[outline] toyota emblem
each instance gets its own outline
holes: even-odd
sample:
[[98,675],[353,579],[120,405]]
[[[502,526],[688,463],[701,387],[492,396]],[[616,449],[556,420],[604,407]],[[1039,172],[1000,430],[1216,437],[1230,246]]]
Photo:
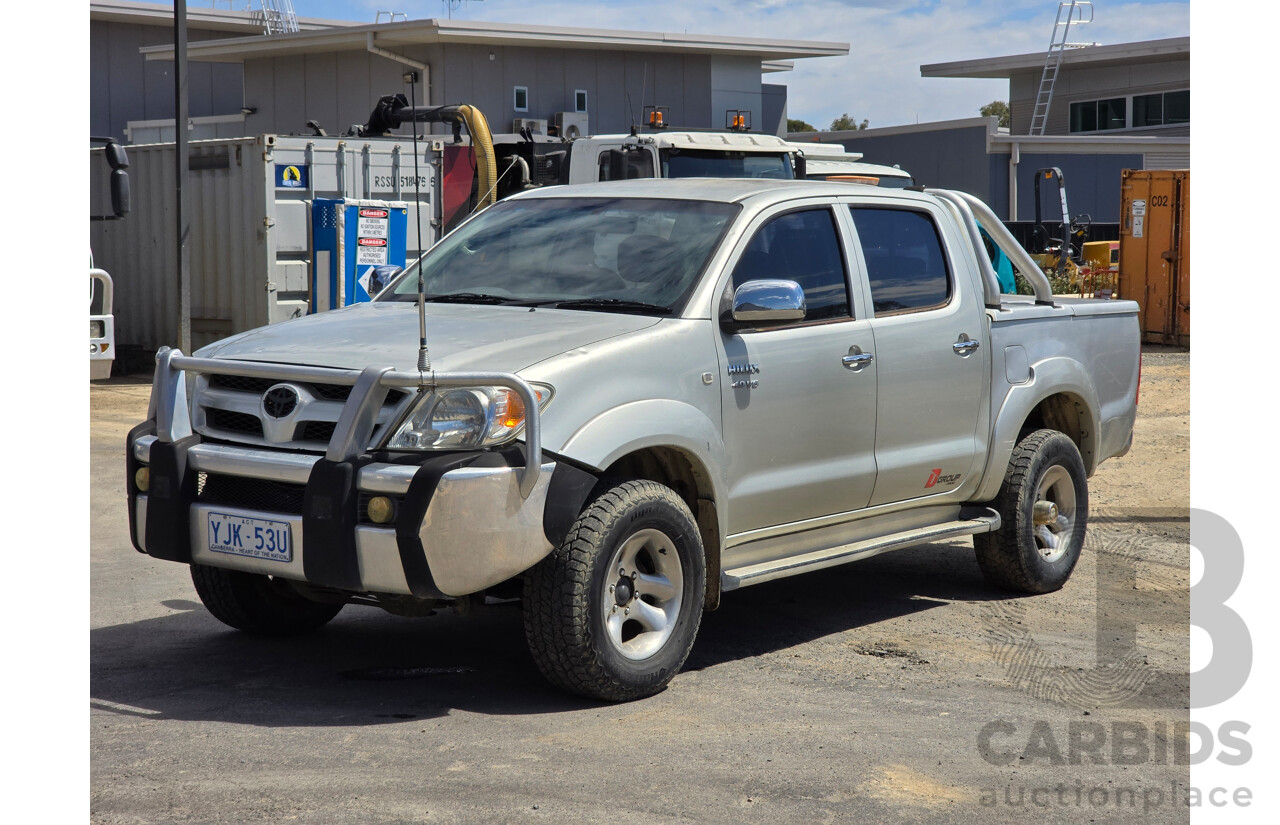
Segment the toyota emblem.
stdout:
[[263,395],[262,402],[264,412],[270,417],[278,419],[284,418],[294,411],[298,404],[299,398],[297,390],[287,385],[278,385],[271,388]]

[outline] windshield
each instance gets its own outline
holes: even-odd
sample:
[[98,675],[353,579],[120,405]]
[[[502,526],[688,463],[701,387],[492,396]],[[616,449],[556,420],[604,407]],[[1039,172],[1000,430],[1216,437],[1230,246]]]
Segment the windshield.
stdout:
[[707,177],[733,178],[792,179],[794,174],[787,153],[773,154],[681,149],[672,148],[662,150],[663,178]]
[[[740,207],[734,204],[681,200],[601,198],[540,198],[500,202],[450,234],[422,258],[427,301],[557,306],[666,315],[681,309],[717,244]],[[418,280],[416,263],[376,299],[416,301]]]

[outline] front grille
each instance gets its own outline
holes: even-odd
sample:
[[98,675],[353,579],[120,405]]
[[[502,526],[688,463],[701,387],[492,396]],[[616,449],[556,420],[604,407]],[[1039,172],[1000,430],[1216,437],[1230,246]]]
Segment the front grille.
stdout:
[[[318,399],[330,401],[345,402],[354,387],[346,385],[323,383],[313,383],[219,374],[209,374],[208,385],[211,389],[250,393],[260,395],[275,385],[282,383],[291,383],[305,388]],[[383,406],[391,406],[399,403],[405,395],[404,391],[392,390],[388,394]]]
[[287,483],[201,472],[197,480],[197,499],[203,503],[296,515],[302,515],[305,486]]
[[261,422],[257,416],[249,414],[214,408],[206,408],[205,412],[207,425],[212,428],[225,431],[246,434],[260,437],[264,434]]
[[228,375],[215,374],[208,377],[210,388],[256,393],[262,393],[279,382],[273,379],[267,379]]
[[[203,414],[204,420],[197,429],[201,434],[214,438],[266,446],[313,452],[333,439],[341,408],[350,398],[353,387],[345,385],[230,375],[213,373],[202,377],[194,400],[199,414]],[[399,388],[388,391],[370,441],[376,442],[395,415],[398,408],[412,399],[410,393]],[[290,392],[280,391],[273,396],[271,388],[285,383],[298,390],[297,398]],[[291,422],[283,433],[274,426],[283,419],[269,416],[275,412]]]
[[294,439],[300,441],[311,441],[328,443],[332,437],[336,426],[336,422],[316,421],[309,421],[299,424],[295,431]]

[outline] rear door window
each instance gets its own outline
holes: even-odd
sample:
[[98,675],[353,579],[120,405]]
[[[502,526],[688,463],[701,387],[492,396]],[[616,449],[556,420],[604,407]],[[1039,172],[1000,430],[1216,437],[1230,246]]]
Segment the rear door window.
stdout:
[[924,212],[905,209],[877,208],[854,206],[851,211],[867,270],[875,314],[879,316],[922,311],[946,306],[952,293],[950,272],[938,230],[931,216]]

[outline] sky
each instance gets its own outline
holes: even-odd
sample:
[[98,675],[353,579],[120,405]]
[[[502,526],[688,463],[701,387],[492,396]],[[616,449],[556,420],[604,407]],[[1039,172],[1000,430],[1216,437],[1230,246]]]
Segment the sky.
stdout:
[[[797,59],[794,71],[767,75],[766,82],[788,85],[788,115],[823,129],[844,112],[878,127],[978,116],[981,105],[1008,97],[1007,80],[920,78],[919,65],[1047,50],[1057,10],[1056,0],[752,0],[697,2],[671,0],[619,3],[513,0],[454,0],[453,18],[532,24],[607,28],[849,43],[849,56]],[[1093,23],[1072,30],[1071,41],[1109,44],[1183,36],[1190,34],[1190,0],[1095,0]],[[373,23],[379,10],[403,11],[410,19],[447,18],[446,0],[292,0],[297,16]],[[244,8],[247,0],[189,0],[189,7]]]

